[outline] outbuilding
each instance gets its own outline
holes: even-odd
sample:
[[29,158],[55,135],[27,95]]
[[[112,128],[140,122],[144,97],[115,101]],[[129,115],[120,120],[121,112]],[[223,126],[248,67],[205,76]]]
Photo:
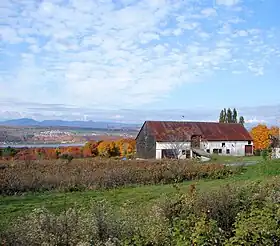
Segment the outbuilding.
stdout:
[[242,124],[236,123],[197,122],[177,121],[146,121],[141,128],[136,138],[136,149],[138,158],[148,159],[153,158],[159,159],[164,158],[177,158],[181,159],[190,158],[197,154],[202,156],[207,155],[215,154],[233,156],[244,156],[253,155],[253,140],[246,128]]

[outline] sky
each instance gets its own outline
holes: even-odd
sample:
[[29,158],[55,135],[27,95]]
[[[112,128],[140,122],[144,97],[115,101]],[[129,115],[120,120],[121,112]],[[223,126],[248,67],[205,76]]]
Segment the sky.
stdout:
[[107,120],[127,122],[140,122],[148,119],[177,120],[183,117],[187,120],[212,121],[217,120],[220,110],[225,107],[236,107],[248,123],[268,122],[273,123],[280,118],[279,84],[280,42],[280,31],[279,0],[124,0],[0,0],[0,120],[26,117],[39,120],[50,119],[77,120]]

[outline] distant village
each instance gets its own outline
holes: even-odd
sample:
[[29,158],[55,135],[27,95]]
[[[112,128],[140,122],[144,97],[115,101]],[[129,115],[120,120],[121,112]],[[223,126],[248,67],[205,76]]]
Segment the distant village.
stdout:
[[26,128],[9,128],[0,126],[0,145],[4,146],[8,145],[25,144],[45,144],[52,143],[65,144],[84,143],[91,140],[102,140],[106,139],[127,138],[134,138],[136,133],[128,131],[116,131],[118,130],[111,131],[101,130],[85,129],[87,130],[77,128],[73,130],[71,129],[63,130],[65,129],[48,129]]

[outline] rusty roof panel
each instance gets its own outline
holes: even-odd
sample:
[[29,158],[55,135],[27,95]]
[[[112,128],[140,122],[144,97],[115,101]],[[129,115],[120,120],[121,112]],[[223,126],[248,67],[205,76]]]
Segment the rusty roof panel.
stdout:
[[234,123],[227,123],[205,122],[193,122],[171,121],[147,121],[146,123],[149,130],[156,140],[160,142],[169,141],[189,141],[193,135],[199,135],[204,139],[208,141],[252,141],[252,138],[246,129],[242,124]]

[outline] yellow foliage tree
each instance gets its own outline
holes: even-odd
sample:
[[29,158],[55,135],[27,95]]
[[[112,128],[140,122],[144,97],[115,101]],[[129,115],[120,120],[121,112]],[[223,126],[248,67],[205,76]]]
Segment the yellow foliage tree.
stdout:
[[269,136],[271,132],[271,131],[267,126],[263,124],[260,124],[253,128],[252,128],[251,132],[251,136],[252,136],[254,142],[254,146],[255,150],[263,150],[268,148],[270,144]]
[[107,157],[118,156],[119,154],[119,149],[115,142],[113,141],[104,141],[100,143],[99,143],[98,147],[97,147],[99,155],[102,156]]

